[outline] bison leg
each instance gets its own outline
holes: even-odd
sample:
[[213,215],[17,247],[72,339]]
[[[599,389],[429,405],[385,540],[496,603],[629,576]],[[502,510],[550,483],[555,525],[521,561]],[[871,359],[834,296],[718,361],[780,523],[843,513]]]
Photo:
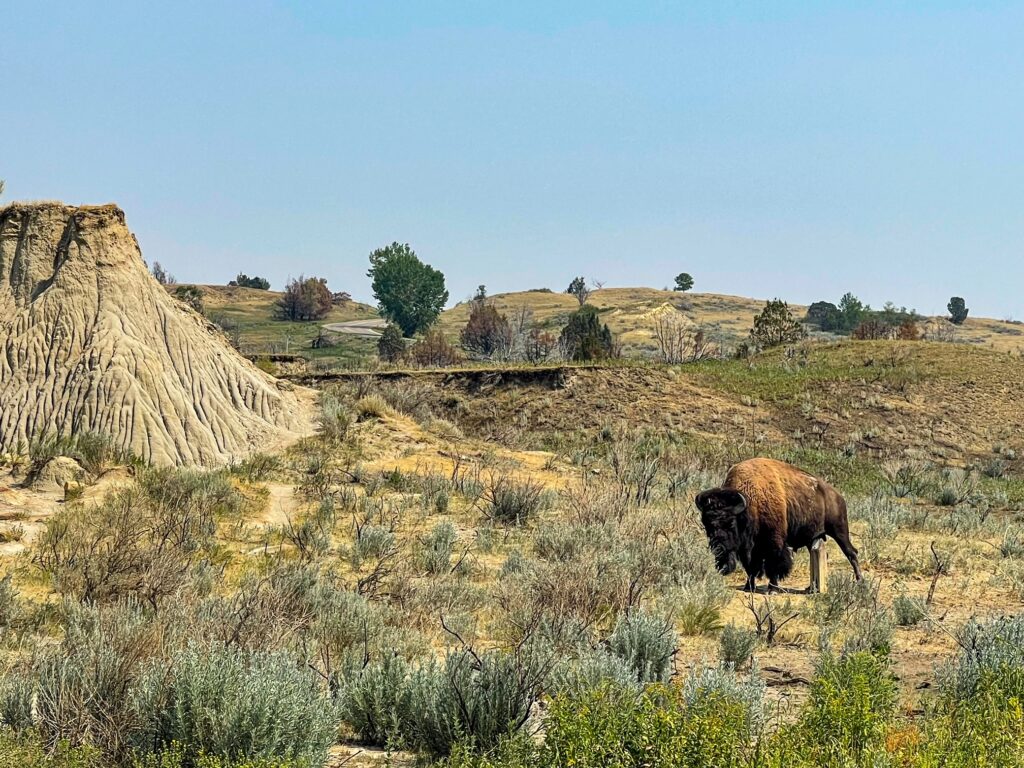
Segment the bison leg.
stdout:
[[828,532],[831,537],[836,541],[841,550],[852,566],[856,581],[862,580],[862,573],[859,565],[858,552],[850,540],[849,530],[844,520],[844,524],[833,526],[833,530]]
[[747,580],[744,586],[743,590],[749,592],[756,592],[756,581],[759,576],[764,576],[764,564],[763,560],[756,551],[741,557],[745,571],[747,575]]
[[793,563],[793,553],[789,548],[784,545],[783,546],[767,553],[765,557],[765,572],[769,579],[769,588],[780,589],[779,581],[787,577],[791,571]]

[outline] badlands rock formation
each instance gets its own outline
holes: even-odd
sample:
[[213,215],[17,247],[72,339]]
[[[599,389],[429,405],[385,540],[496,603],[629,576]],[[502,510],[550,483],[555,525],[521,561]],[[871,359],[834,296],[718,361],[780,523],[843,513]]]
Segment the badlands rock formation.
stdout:
[[13,204],[0,209],[0,453],[47,434],[72,434],[92,430],[110,435],[117,444],[156,464],[217,464],[278,444],[309,429],[310,396],[266,375],[236,353],[203,317],[171,297],[148,273],[134,235],[127,228],[123,212],[115,206],[75,207],[55,203]]

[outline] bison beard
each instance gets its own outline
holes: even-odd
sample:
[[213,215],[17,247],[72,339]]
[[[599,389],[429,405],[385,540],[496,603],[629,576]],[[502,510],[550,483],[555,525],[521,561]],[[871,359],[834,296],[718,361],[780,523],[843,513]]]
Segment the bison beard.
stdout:
[[845,501],[830,485],[790,465],[770,459],[753,459],[735,465],[729,472],[723,487],[705,491],[697,496],[696,502],[719,571],[724,574],[732,573],[740,561],[747,574],[747,589],[753,590],[757,578],[767,576],[772,587],[792,571],[794,549],[810,546],[827,535],[836,541],[852,565],[856,578],[861,578],[856,549],[850,543]]

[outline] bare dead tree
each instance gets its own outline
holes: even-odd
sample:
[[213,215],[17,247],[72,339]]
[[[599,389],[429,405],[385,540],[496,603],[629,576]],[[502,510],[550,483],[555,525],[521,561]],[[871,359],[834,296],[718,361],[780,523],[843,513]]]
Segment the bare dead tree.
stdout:
[[672,364],[695,362],[717,356],[719,352],[718,345],[714,343],[704,329],[692,323],[682,315],[674,312],[661,312],[654,318],[654,336],[657,343],[660,357],[664,362]]

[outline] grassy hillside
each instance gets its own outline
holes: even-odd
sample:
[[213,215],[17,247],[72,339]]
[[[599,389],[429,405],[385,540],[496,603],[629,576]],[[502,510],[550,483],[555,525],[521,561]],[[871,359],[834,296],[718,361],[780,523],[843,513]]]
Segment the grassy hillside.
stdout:
[[[626,354],[651,351],[655,348],[653,325],[657,313],[674,308],[682,312],[728,344],[733,344],[746,336],[751,326],[753,318],[764,307],[764,301],[727,295],[683,293],[646,288],[606,288],[594,292],[587,301],[601,311],[603,320],[618,337]],[[491,299],[502,312],[513,315],[525,307],[531,312],[534,322],[557,333],[579,305],[575,298],[567,294],[542,291],[496,294]],[[456,336],[468,319],[469,303],[463,303],[443,313],[440,321],[442,329]],[[806,308],[791,304],[792,311],[802,316]]]
[[[207,316],[219,324],[227,323],[243,354],[251,356],[283,354],[299,355],[325,368],[371,365],[376,350],[372,340],[329,333],[334,345],[314,350],[311,345],[323,324],[379,317],[375,307],[357,302],[337,307],[321,322],[287,322],[274,319],[273,309],[280,292],[221,286],[200,286]],[[655,352],[654,323],[660,313],[678,310],[708,331],[712,338],[729,347],[746,338],[755,315],[765,306],[762,300],[726,295],[676,292],[645,288],[607,288],[594,292],[588,301],[602,312],[602,318],[619,338],[626,356],[649,356]],[[557,334],[579,305],[575,298],[563,293],[531,291],[496,295],[490,298],[500,310],[510,316],[527,309],[532,322]],[[1024,325],[985,318],[972,318],[956,330],[956,341],[1000,351],[1024,351]],[[455,340],[469,318],[469,303],[461,303],[441,313],[439,328]],[[802,317],[807,307],[791,303],[793,314]]]
[[198,285],[203,294],[204,313],[212,320],[228,330],[229,335],[237,338],[239,350],[246,355],[294,354],[326,364],[353,364],[366,359],[374,353],[375,347],[371,341],[350,336],[331,335],[336,345],[317,349],[311,346],[323,324],[378,317],[375,307],[353,301],[341,306],[335,306],[324,320],[308,322],[281,321],[274,318],[274,306],[282,293],[241,287]]
[[[654,320],[658,313],[670,308],[678,309],[694,322],[704,327],[712,336],[730,346],[747,337],[754,317],[764,306],[765,300],[706,293],[683,293],[646,288],[606,288],[594,292],[587,301],[602,311],[603,319],[622,342],[625,354],[650,352],[656,348],[653,332]],[[568,317],[579,305],[575,298],[567,294],[542,291],[495,294],[491,299],[502,312],[512,315],[525,308],[531,312],[534,321],[556,332],[564,325]],[[970,318],[955,331],[955,340],[1000,351],[1024,350],[1024,324],[985,318]],[[464,302],[444,312],[440,320],[441,326],[449,335],[455,337],[468,320],[469,304]],[[798,317],[804,317],[806,306],[790,303],[790,310]]]

